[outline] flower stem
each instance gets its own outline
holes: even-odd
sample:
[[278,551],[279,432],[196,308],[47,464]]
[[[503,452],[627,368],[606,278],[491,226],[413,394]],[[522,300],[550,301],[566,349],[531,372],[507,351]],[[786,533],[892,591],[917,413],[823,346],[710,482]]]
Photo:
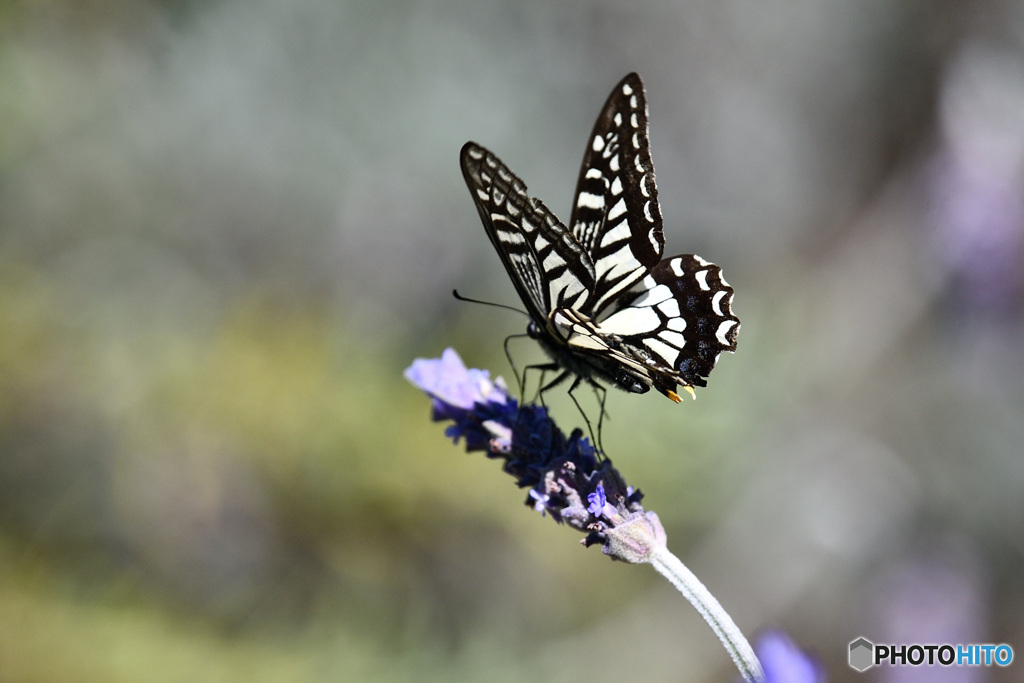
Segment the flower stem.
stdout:
[[724,610],[720,604],[695,575],[674,555],[662,545],[651,554],[650,561],[654,568],[671,582],[697,610],[718,637],[733,660],[740,672],[748,683],[765,683],[765,675],[759,662],[750,645],[732,619]]

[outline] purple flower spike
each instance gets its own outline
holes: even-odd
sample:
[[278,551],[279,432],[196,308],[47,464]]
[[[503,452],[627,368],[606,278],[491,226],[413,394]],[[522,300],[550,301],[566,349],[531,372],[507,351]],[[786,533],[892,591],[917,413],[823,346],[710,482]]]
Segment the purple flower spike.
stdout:
[[489,458],[505,460],[504,471],[513,476],[520,487],[530,487],[526,505],[587,534],[583,545],[601,544],[606,555],[628,562],[645,562],[656,546],[664,546],[664,533],[654,513],[645,512],[640,503],[643,494],[628,486],[608,459],[599,460],[594,448],[578,428],[567,437],[551,419],[545,407],[530,404],[521,406],[509,396],[501,379],[492,382],[487,371],[466,368],[454,349],[446,349],[440,359],[417,359],[405,372],[405,377],[432,398],[434,421],[449,420],[454,422],[445,432],[457,442],[464,437],[467,450],[486,450]]

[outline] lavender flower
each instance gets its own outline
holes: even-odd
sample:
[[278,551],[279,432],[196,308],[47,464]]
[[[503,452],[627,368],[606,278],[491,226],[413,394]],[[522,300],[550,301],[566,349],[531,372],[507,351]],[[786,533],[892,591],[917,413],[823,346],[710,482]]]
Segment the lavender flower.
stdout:
[[525,504],[587,534],[583,545],[602,544],[604,552],[614,559],[635,563],[646,562],[655,548],[665,546],[666,536],[655,513],[645,511],[640,504],[642,493],[628,486],[607,458],[598,460],[594,447],[579,428],[566,437],[549,416],[546,407],[528,404],[521,406],[509,396],[502,380],[491,381],[488,371],[466,368],[454,349],[444,350],[441,359],[418,359],[405,371],[405,377],[432,398],[432,418],[436,421],[452,420],[445,433],[456,441],[465,438],[467,451],[486,450],[488,457],[505,460],[504,471],[513,476],[520,487],[531,487]]
[[[506,424],[514,418],[518,410],[515,400],[510,398],[502,379],[492,382],[487,370],[467,369],[455,350],[447,348],[440,359],[416,359],[404,373],[405,378],[432,397],[432,417],[433,421],[452,420],[456,423],[445,431],[457,444],[460,438],[466,438],[468,452],[487,448],[492,435],[491,426]],[[510,431],[506,437],[511,438]]]
[[665,532],[656,514],[643,510],[640,491],[628,486],[607,457],[601,458],[579,428],[566,436],[551,419],[545,406],[526,404],[521,406],[509,395],[501,378],[491,381],[487,371],[466,368],[454,350],[446,349],[440,359],[417,359],[405,372],[405,377],[432,398],[432,416],[435,421],[453,420],[445,433],[457,442],[465,438],[467,451],[486,450],[487,457],[504,460],[503,470],[514,477],[518,486],[529,489],[525,504],[588,535],[581,542],[586,546],[601,544],[604,552],[613,559],[633,563],[649,563],[671,581],[695,607],[722,642],[746,681],[765,682],[765,677],[755,653],[727,613],[691,571],[668,550]]

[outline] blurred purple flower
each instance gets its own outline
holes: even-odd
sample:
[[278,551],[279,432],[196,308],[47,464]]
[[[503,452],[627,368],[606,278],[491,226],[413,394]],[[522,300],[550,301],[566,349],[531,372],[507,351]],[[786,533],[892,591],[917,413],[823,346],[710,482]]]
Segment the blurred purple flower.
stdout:
[[824,669],[818,661],[803,651],[782,631],[770,631],[765,633],[758,639],[754,649],[764,670],[766,683],[826,683]]
[[546,407],[529,404],[520,406],[508,393],[500,378],[493,383],[485,370],[467,369],[455,351],[449,348],[444,351],[440,359],[418,359],[403,373],[407,379],[432,398],[432,419],[454,421],[445,433],[456,441],[465,437],[467,451],[486,450],[489,458],[505,460],[504,471],[514,477],[518,486],[531,488],[526,501],[527,505],[587,534],[583,545],[602,544],[604,552],[615,559],[631,562],[644,562],[655,546],[665,546],[665,535],[656,514],[644,511],[640,503],[643,493],[628,486],[607,458],[598,459],[595,449],[579,428],[566,436],[549,417]]
[[987,46],[970,43],[952,63],[943,83],[940,103],[941,145],[926,173],[929,219],[934,231],[934,242],[951,278],[952,301],[972,311],[988,311],[1003,315],[1018,308],[1024,284],[1024,68],[1016,57]]

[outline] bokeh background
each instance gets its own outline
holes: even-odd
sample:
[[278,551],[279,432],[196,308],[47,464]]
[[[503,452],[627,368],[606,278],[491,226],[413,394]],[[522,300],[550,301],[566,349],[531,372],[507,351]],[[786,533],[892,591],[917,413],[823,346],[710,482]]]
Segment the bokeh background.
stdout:
[[[1004,670],[852,671],[845,664],[846,644],[861,634],[876,642],[1006,642],[1024,651],[1024,6],[1000,0],[690,0],[331,1],[327,0],[10,0],[0,3],[0,678],[4,681],[734,680],[734,669],[698,615],[651,568],[614,563],[522,504],[525,496],[494,462],[454,447],[428,418],[428,402],[400,376],[410,361],[455,345],[468,364],[510,376],[500,342],[524,326],[515,313],[453,301],[450,290],[514,305],[516,296],[482,229],[457,164],[458,150],[470,138],[495,150],[565,219],[587,135],[607,92],[634,69],[646,80],[668,253],[696,252],[724,266],[743,325],[737,355],[723,358],[696,403],[610,393],[604,441],[620,470],[667,526],[670,546],[705,582],[748,634],[780,626],[826,663],[832,681],[1022,681],[1023,662]],[[581,422],[570,402],[552,391],[553,414],[567,430]],[[540,353],[523,341],[512,348],[524,364]]]

